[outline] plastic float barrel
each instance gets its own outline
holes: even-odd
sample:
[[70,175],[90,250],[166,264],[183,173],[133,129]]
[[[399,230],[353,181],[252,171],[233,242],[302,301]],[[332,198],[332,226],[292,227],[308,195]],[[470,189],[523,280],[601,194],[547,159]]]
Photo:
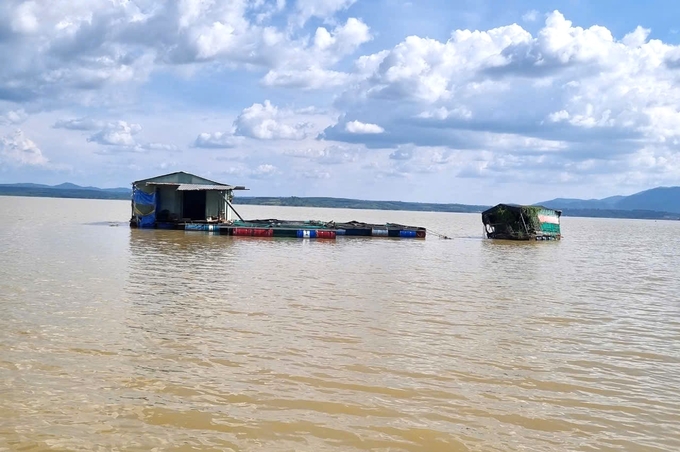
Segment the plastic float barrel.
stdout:
[[305,229],[303,230],[297,230],[295,235],[299,238],[308,238],[329,239],[336,239],[336,231],[328,230],[309,230]]
[[259,237],[273,237],[273,230],[271,229],[259,228],[256,228],[252,229],[252,236]]
[[399,233],[399,237],[402,238],[416,238],[417,234],[417,232],[413,230],[400,230]]
[[217,230],[219,226],[211,224],[191,223],[187,223],[184,228],[185,230],[192,231],[210,231]]
[[273,237],[273,229],[255,228],[233,228],[232,235],[237,236],[244,236],[265,237]]
[[317,230],[316,233],[317,238],[324,239],[335,239],[336,237],[336,231],[328,230]]
[[372,228],[371,231],[371,236],[380,237],[388,237],[389,233],[388,229],[384,228]]
[[426,236],[426,231],[425,229],[421,229],[416,231],[416,238],[425,238]]
[[316,238],[317,236],[317,231],[315,230],[310,230],[304,229],[306,230],[297,230],[297,237],[300,238]]

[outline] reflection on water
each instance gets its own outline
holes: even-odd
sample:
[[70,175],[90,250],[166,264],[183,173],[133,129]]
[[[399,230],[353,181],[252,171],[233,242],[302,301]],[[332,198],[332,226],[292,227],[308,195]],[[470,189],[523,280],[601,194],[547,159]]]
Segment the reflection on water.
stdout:
[[242,238],[174,231],[145,231],[107,225],[127,218],[129,203],[62,200],[0,198],[2,210],[33,209],[62,219],[9,224],[0,233],[0,248],[7,257],[0,275],[0,450],[100,450],[453,451],[677,450],[680,445],[680,376],[678,278],[680,223],[563,218],[566,240],[541,244],[482,241],[478,215],[290,209],[241,206],[244,215],[254,217],[355,219],[419,224],[453,236],[455,240],[340,239],[336,241]]

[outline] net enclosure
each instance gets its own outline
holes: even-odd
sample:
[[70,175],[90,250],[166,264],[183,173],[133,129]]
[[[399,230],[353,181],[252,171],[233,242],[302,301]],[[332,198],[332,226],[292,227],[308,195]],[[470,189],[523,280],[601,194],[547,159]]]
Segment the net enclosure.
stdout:
[[551,209],[541,206],[529,205],[499,204],[482,212],[482,219],[486,237],[492,239],[515,240],[561,240],[560,220],[562,211]]

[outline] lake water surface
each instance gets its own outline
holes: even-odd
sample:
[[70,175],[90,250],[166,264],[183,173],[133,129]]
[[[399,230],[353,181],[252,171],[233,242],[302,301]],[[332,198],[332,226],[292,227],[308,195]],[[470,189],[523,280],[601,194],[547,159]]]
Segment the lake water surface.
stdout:
[[390,222],[423,226],[455,238],[416,240],[341,238],[335,241],[235,238],[198,232],[129,230],[130,202],[0,197],[0,257],[0,450],[332,451],[680,451],[680,222],[563,218],[562,242],[505,243],[482,240],[481,215],[236,206],[244,217]]

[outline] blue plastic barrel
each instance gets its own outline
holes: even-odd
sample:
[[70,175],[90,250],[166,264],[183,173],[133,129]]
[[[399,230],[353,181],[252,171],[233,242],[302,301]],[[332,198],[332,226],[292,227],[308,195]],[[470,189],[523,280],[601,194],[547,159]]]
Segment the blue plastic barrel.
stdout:
[[416,238],[416,231],[410,230],[401,230],[399,233],[399,237],[404,238]]
[[297,230],[297,237],[300,238],[315,238],[317,235],[317,231],[315,230]]
[[204,224],[188,223],[186,224],[185,225],[185,230],[196,231],[205,231],[210,230],[212,229],[212,225]]

